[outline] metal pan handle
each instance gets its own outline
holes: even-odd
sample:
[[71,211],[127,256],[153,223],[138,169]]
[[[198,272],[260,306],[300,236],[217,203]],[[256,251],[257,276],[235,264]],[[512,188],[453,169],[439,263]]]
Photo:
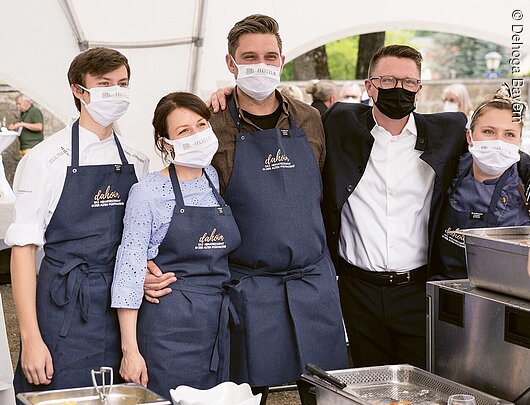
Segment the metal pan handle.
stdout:
[[343,389],[348,385],[343,382],[337,378],[328,373],[324,370],[312,363],[306,363],[306,370],[310,373],[314,375],[319,377],[325,381],[340,389]]
[[[96,370],[92,369],[91,372],[92,381],[95,389],[99,396],[100,400],[105,401],[109,395],[112,389],[113,385],[113,369],[110,367],[101,367],[100,370]],[[96,375],[101,375],[102,384],[100,387],[97,382]],[[108,373],[110,377],[110,383],[108,386],[106,383],[106,379],[105,377]]]

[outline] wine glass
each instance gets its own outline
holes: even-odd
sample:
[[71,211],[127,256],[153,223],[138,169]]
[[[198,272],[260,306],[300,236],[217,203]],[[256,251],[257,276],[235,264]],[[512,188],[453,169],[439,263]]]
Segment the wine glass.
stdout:
[[451,395],[448,399],[447,405],[476,405],[475,397],[471,395],[463,394],[458,394],[454,395]]

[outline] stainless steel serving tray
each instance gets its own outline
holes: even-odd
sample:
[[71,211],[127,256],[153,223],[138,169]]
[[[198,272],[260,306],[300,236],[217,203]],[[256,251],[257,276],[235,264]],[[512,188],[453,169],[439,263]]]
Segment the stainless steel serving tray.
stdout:
[[445,404],[449,396],[455,394],[470,394],[476,397],[476,405],[506,405],[511,403],[494,397],[479,391],[443,378],[413,366],[407,365],[392,365],[388,366],[381,366],[331,371],[327,372],[347,385],[345,389],[340,389],[313,375],[304,374],[301,378],[316,386],[317,405],[348,405],[353,404],[370,405],[407,403],[414,404]]
[[106,400],[101,400],[95,387],[93,387],[48,391],[25,393],[19,393],[16,398],[26,405],[128,405],[172,405],[170,401],[158,395],[152,391],[138,384],[131,383],[119,384],[112,386],[111,392]]
[[476,286],[520,298],[530,300],[530,269],[529,265],[530,239],[530,226],[518,227],[483,228],[453,231],[464,237],[468,277],[471,283]]

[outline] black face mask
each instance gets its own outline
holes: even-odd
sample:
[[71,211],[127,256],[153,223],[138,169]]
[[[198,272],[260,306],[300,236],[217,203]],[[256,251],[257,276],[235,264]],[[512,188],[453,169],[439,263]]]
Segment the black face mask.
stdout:
[[386,116],[392,119],[400,119],[410,114],[415,108],[415,104],[414,106],[416,92],[409,91],[400,87],[388,89],[378,89],[377,101],[375,103],[378,109]]

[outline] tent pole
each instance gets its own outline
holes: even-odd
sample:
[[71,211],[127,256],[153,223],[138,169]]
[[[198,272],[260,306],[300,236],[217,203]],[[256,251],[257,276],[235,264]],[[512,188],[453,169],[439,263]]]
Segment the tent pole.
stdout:
[[82,29],[79,21],[70,0],[59,0],[59,2],[71,27],[71,28],[77,39],[78,45],[81,51],[87,50],[89,47],[88,42]]
[[196,5],[195,15],[193,29],[193,42],[190,51],[190,55],[188,71],[187,86],[187,91],[195,94],[198,90],[198,74],[201,54],[200,49],[203,45],[204,39],[204,29],[206,14],[206,6],[207,0],[197,0]]

